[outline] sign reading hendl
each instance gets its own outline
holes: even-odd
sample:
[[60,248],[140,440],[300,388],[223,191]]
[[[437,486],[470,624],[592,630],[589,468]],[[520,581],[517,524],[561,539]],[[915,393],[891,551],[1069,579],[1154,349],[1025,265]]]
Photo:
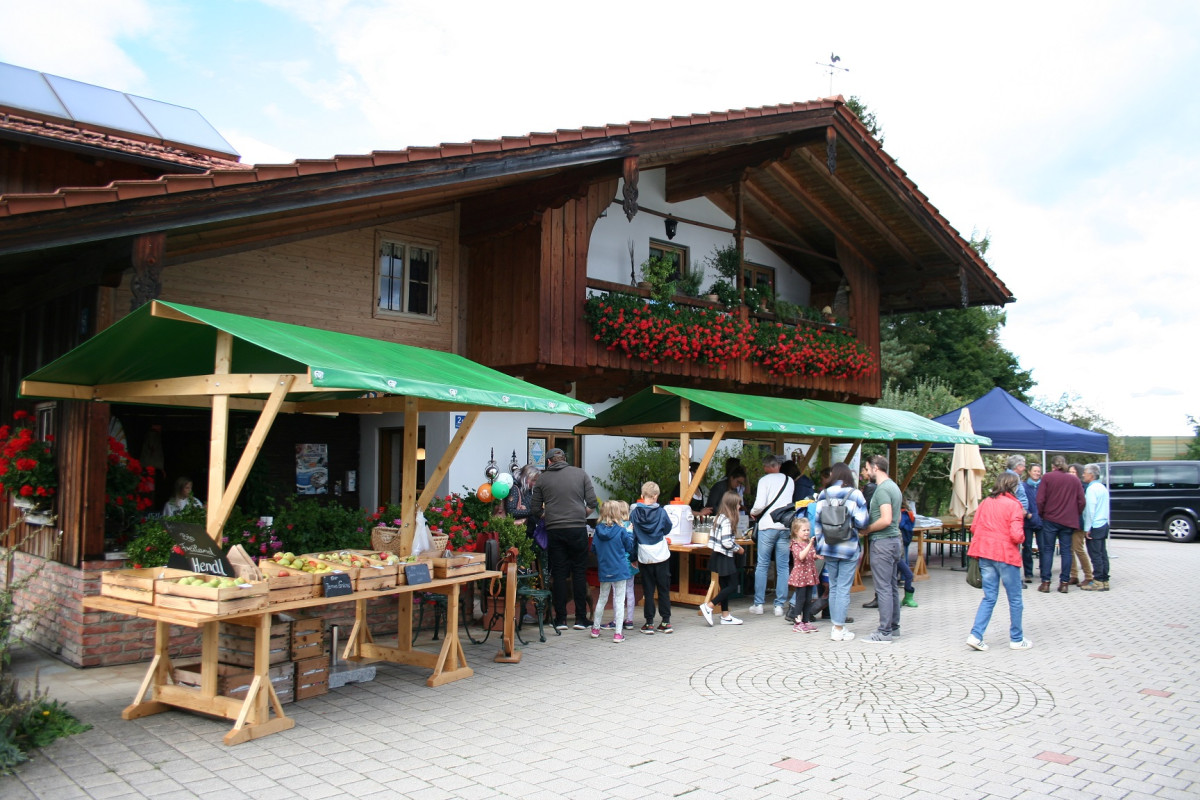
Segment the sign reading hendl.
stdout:
[[226,577],[235,577],[235,572],[231,564],[212,541],[202,524],[181,522],[167,519],[162,523],[174,542],[167,566],[171,568],[182,569],[202,574]]

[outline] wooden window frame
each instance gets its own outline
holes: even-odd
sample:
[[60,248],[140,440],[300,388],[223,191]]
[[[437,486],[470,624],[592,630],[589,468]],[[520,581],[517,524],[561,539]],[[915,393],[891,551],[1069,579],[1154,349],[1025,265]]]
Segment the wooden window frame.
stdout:
[[651,238],[649,239],[650,257],[655,257],[655,249],[664,254],[673,254],[679,256],[679,271],[672,276],[670,280],[678,280],[689,273],[691,268],[689,247]]
[[767,285],[770,289],[773,295],[777,295],[776,272],[774,268],[746,261],[743,267],[743,275],[746,287],[758,287],[762,283],[757,279],[761,276],[765,276]]
[[[441,249],[438,242],[382,231],[376,233],[374,253],[373,286],[373,317],[378,318],[403,319],[421,322],[436,322],[438,314],[438,298]],[[428,300],[426,312],[403,310],[409,301],[408,296],[413,281],[409,272],[411,261],[410,250],[415,248],[432,252],[432,263],[428,284]],[[401,309],[388,308],[384,304],[382,285],[384,278],[384,248],[388,246],[404,248],[403,265],[403,277],[397,279],[403,281]],[[398,280],[393,276],[390,280]]]

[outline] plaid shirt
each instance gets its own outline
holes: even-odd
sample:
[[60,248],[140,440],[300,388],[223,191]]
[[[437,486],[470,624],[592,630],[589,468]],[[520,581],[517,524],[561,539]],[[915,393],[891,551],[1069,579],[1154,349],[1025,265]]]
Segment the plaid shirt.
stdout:
[[844,486],[839,480],[821,492],[817,500],[813,517],[813,530],[817,553],[819,557],[846,560],[857,560],[860,553],[860,543],[857,534],[844,542],[833,544],[826,544],[824,537],[820,517],[821,510],[829,504],[829,498],[844,500],[856,532],[868,526],[870,519],[869,507],[861,491],[855,488]]

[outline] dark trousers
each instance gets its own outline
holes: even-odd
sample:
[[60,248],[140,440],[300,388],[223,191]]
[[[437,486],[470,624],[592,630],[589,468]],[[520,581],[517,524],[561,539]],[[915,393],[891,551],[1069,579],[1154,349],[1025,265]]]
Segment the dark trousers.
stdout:
[[1090,538],[1086,540],[1087,551],[1092,564],[1094,580],[1105,582],[1109,581],[1109,559],[1107,551],[1107,537],[1103,538]]
[[905,557],[902,557],[897,563],[897,570],[900,578],[903,579],[905,591],[912,594],[915,591],[913,583],[914,575],[912,570]]
[[568,595],[567,584],[570,579],[574,603],[576,622],[580,621],[590,626],[587,607],[588,589],[586,578],[588,559],[588,539],[586,527],[547,530],[548,544],[548,554],[551,571],[552,594],[555,613],[555,624],[565,623],[567,615],[567,605]]
[[1040,570],[1040,577],[1043,582],[1048,582],[1052,580],[1052,575],[1055,543],[1057,543],[1060,551],[1060,582],[1065,583],[1069,582],[1072,559],[1072,536],[1075,529],[1071,526],[1062,525],[1043,519],[1043,526],[1039,534]]
[[[1022,555],[1024,576],[1028,578],[1033,578],[1033,545],[1035,540],[1035,536],[1039,535],[1040,531],[1030,528],[1026,528],[1025,533],[1025,541],[1022,548]],[[1039,540],[1039,549],[1040,547],[1040,537]]]
[[792,611],[793,615],[798,616],[802,622],[808,623],[813,621],[812,609],[815,586],[803,586],[801,587],[791,587],[791,596],[790,601],[792,605]]
[[644,596],[644,615],[647,623],[652,623],[656,614],[655,593],[657,589],[658,606],[657,610],[663,623],[669,623],[671,615],[670,586],[670,560],[652,564],[639,563]]
[[735,574],[717,576],[720,588],[719,592],[712,598],[711,602],[715,608],[719,605],[722,612],[729,612],[729,598],[733,593],[735,589]]

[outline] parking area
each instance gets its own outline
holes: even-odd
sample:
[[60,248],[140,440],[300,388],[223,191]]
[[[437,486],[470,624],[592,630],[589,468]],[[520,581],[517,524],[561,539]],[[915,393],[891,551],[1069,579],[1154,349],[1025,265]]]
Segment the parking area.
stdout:
[[[987,635],[993,649],[977,653],[963,645],[981,593],[967,586],[962,572],[935,566],[917,588],[919,608],[902,610],[902,639],[889,645],[830,642],[826,622],[817,634],[796,634],[781,618],[745,615],[746,599],[733,607],[745,626],[708,628],[692,607],[676,607],[674,635],[629,635],[621,645],[574,630],[525,647],[519,665],[494,664],[495,640],[479,647],[463,644],[475,677],[430,690],[420,670],[382,664],[375,679],[288,707],[295,729],[230,748],[220,744],[229,723],[175,710],[129,722],[119,716],[136,691],[145,666],[76,670],[31,651],[19,651],[13,668],[40,683],[94,729],[54,744],[0,783],[4,798],[309,798],[607,798],[814,797],[1195,798],[1200,792],[1200,595],[1195,589],[1200,547],[1139,536],[1112,541],[1112,592],[1025,593],[1025,631],[1036,647],[1023,653],[1006,648],[1007,610],[1002,599]],[[874,628],[869,591],[852,596],[853,629],[862,637]]]

